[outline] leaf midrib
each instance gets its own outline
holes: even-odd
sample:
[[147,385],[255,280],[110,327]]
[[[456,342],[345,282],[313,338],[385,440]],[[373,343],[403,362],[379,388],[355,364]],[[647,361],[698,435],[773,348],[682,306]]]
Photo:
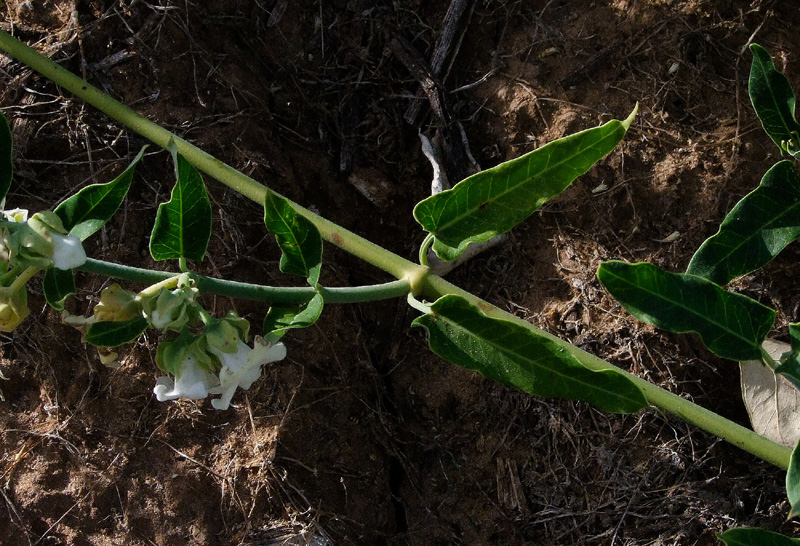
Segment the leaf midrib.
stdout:
[[[734,337],[741,339],[751,346],[756,348],[760,347],[749,340],[738,334],[725,325],[720,324],[713,320],[708,320],[711,318],[700,314],[690,307],[678,303],[666,298],[657,292],[652,291],[632,283],[626,279],[606,269],[606,274],[609,274],[635,288],[642,290],[647,293],[652,295],[661,300],[674,305],[680,309],[686,310],[691,314],[699,318],[705,319],[712,324],[717,326],[724,331],[729,333]],[[676,331],[673,333],[694,333],[701,334],[696,330],[689,330],[684,332]],[[694,275],[700,279],[707,280],[702,277]]]
[[[528,172],[521,182],[492,198],[492,202],[514,191],[529,180],[531,176],[535,176],[539,177],[552,170],[570,161],[583,153],[587,150],[598,146],[610,138],[614,137],[616,131],[611,131],[610,133],[592,145],[582,149],[556,163],[550,164],[544,169],[534,174]],[[455,224],[472,215],[478,209],[469,209],[467,213],[456,216],[452,220],[441,225],[432,232],[435,236],[446,230]],[[587,132],[603,128],[615,122],[621,124],[618,120],[613,120],[603,125],[586,131]],[[539,151],[559,141],[554,141],[535,151]],[[447,201],[441,209],[445,209],[448,205]],[[505,177],[510,178],[510,173]],[[579,134],[569,136],[578,136]]]
[[[611,395],[638,404],[639,400],[620,395],[617,391],[604,389],[591,382],[579,380],[572,376],[557,369],[549,368],[543,365],[537,363],[537,361],[519,353],[507,347],[480,336],[438,311],[434,316],[458,328],[467,333],[472,337],[487,344],[500,353],[508,353],[516,356],[528,362],[534,367],[556,375],[570,382],[587,387],[592,390],[610,394]],[[569,355],[577,363],[580,368],[590,372],[595,371],[584,367],[573,357]],[[485,317],[490,320],[494,320],[489,317]],[[556,356],[551,353],[552,358]]]

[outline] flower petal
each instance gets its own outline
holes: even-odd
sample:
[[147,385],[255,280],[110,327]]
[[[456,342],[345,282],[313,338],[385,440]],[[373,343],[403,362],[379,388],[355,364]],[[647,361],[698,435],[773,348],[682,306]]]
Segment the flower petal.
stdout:
[[51,233],[53,248],[52,260],[55,267],[62,270],[68,270],[73,269],[82,265],[86,262],[87,257],[80,240],[76,235],[68,235],[64,236],[53,233]]

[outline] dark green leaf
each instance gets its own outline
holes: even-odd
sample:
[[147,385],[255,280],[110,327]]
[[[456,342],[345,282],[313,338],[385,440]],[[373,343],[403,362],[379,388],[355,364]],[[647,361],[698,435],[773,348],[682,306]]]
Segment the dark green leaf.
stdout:
[[750,49],[753,55],[749,83],[749,94],[754,108],[767,134],[783,153],[787,152],[795,156],[800,152],[800,126],[795,119],[795,96],[791,85],[785,75],[777,70],[768,52],[758,44],[751,44]]
[[768,263],[786,246],[800,236],[800,178],[792,162],[787,160],[777,163],[765,174],[759,186],[739,202],[726,217],[720,226],[718,233],[705,241],[694,255],[687,269],[687,273],[702,276],[722,286],[735,278],[756,270]]
[[761,346],[775,319],[775,311],[745,296],[728,292],[706,279],[694,275],[666,272],[649,263],[629,264],[618,260],[601,263],[597,276],[602,284],[625,309],[638,319],[673,333],[698,333],[708,349],[719,356],[739,361],[761,359]]
[[0,204],[3,204],[5,198],[10,188],[13,174],[13,139],[9,124],[5,116],[0,111]]
[[518,158],[470,176],[451,189],[429,197],[416,205],[413,215],[425,230],[435,235],[433,248],[439,257],[446,260],[453,260],[461,254],[469,243],[482,242],[507,231],[524,220],[548,200],[560,194],[576,179],[611,151],[623,138],[635,115],[635,109],[625,121],[613,120],[601,126],[564,137]]
[[786,483],[787,497],[790,503],[791,509],[787,519],[792,519],[800,514],[800,442],[799,441],[792,452],[786,478]]
[[64,302],[70,296],[76,294],[76,289],[73,270],[62,270],[52,267],[46,271],[43,282],[43,290],[47,303],[55,309],[60,311],[64,309]]
[[726,546],[796,546],[800,545],[800,540],[787,537],[783,535],[758,528],[737,528],[726,531],[717,537],[724,542]]
[[267,189],[264,207],[265,211],[265,223],[267,230],[274,234],[282,253],[280,264],[280,270],[285,273],[299,275],[307,278],[310,285],[314,287],[318,283],[322,259],[322,239],[318,230],[311,221],[297,213],[288,201]]
[[640,390],[626,376],[614,371],[592,371],[585,367],[565,349],[552,340],[515,323],[489,317],[459,296],[447,295],[436,301],[431,307],[431,312],[416,319],[412,325],[424,327],[428,332],[430,348],[438,355],[457,365],[474,370],[491,379],[538,396],[586,401],[603,410],[618,413],[633,413],[646,406],[647,402]]
[[792,350],[780,356],[779,365],[774,369],[774,373],[785,376],[795,387],[800,390],[800,324],[796,323],[794,324],[789,324],[789,328],[791,347]]
[[131,320],[116,322],[97,322],[91,325],[85,335],[85,341],[92,345],[102,347],[115,347],[132,341],[136,339],[144,332],[148,325],[147,320],[143,317],[139,317]]
[[150,251],[154,260],[177,259],[186,258],[196,261],[202,261],[210,239],[212,224],[212,216],[211,205],[200,173],[172,148],[172,152],[176,167],[177,182],[172,192],[170,201],[160,204],[150,242]]
[[124,172],[110,182],[103,184],[94,184],[84,188],[58,205],[54,212],[58,215],[66,229],[83,241],[98,230],[116,213],[123,201],[130,187],[135,167],[144,155],[146,147],[143,147]]
[[269,343],[274,345],[277,341],[291,329],[298,328],[305,328],[314,324],[318,319],[322,311],[324,301],[321,294],[316,294],[310,301],[301,306],[274,306],[270,308],[265,318],[263,327],[264,337]]

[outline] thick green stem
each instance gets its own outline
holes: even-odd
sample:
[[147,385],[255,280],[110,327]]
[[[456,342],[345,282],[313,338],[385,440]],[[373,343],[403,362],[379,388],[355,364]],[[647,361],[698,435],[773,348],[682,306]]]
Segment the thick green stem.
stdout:
[[[196,273],[188,273],[196,283],[196,287],[203,293],[265,302],[273,304],[302,304],[310,300],[317,292],[311,287],[270,287],[234,281],[210,278]],[[341,287],[328,288],[320,287],[320,291],[326,303],[358,303],[405,296],[411,289],[408,280],[401,279],[385,283],[358,287]],[[147,284],[154,284],[177,279],[176,273],[150,270],[128,266],[88,258],[85,264],[77,269],[85,272]]]
[[[529,323],[501,310],[430,273],[427,268],[400,257],[329,221],[292,202],[297,212],[309,219],[319,230],[325,240],[339,247],[394,276],[415,294],[435,299],[446,294],[457,294],[472,302],[490,316],[516,322],[540,334],[554,339],[590,369],[603,370],[614,370],[628,376],[642,391],[651,404],[671,413],[783,469],[788,469],[790,450],[695,404],[651,384],[535,327]],[[128,108],[4,32],[0,31],[0,48],[6,52],[129,128],[163,148],[174,138],[178,152],[197,168],[250,199],[260,204],[264,202],[266,190],[264,186]]]

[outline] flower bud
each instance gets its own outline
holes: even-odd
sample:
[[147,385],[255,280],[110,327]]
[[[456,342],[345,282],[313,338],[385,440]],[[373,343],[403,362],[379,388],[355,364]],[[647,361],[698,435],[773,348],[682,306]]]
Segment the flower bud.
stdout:
[[29,310],[27,304],[27,292],[25,286],[21,289],[12,294],[9,289],[0,290],[0,331],[7,332],[13,331],[29,314]]
[[238,344],[243,341],[247,340],[250,324],[246,319],[240,317],[234,312],[230,312],[227,316],[222,319],[215,319],[206,325],[205,334],[209,347],[225,353],[235,353],[238,349]]
[[158,329],[180,331],[189,323],[191,316],[189,312],[194,301],[197,290],[188,286],[183,286],[170,291],[161,289],[156,296],[144,298],[142,302],[143,313],[153,327]]
[[100,302],[94,307],[94,316],[98,322],[115,321],[127,321],[141,316],[142,310],[141,302],[135,293],[121,288],[118,284],[114,284],[106,288],[101,293]]

